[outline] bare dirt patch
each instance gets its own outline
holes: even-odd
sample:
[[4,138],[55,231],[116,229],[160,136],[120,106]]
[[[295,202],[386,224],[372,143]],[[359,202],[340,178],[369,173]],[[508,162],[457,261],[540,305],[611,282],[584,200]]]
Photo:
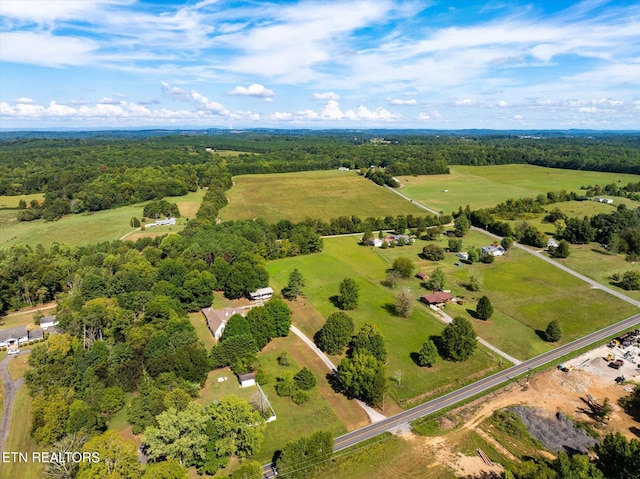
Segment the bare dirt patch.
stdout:
[[[592,412],[585,401],[587,394],[600,404],[608,398],[613,409],[611,420],[596,426],[602,435],[618,432],[629,439],[638,438],[640,423],[626,413],[618,404],[619,399],[629,394],[633,384],[616,384],[615,377],[625,374],[627,380],[640,383],[640,372],[632,363],[625,361],[626,369],[613,370],[604,358],[613,351],[609,348],[604,347],[592,351],[570,361],[567,365],[576,368],[566,372],[553,369],[522,379],[447,414],[448,422],[454,421],[461,428],[474,431],[510,461],[515,459],[491,434],[491,429],[486,430],[480,429],[480,424],[496,410],[517,405],[538,409],[542,414],[558,422],[556,414],[574,421],[597,425]],[[421,448],[431,451],[437,459],[435,466],[453,470],[458,477],[499,477],[499,469],[492,469],[477,456],[464,456],[456,452],[455,431],[452,435],[444,432],[442,437],[419,437],[410,434],[402,437],[418,444]],[[618,356],[626,351],[617,347],[613,352]],[[448,429],[452,425],[442,423],[440,429]],[[547,457],[554,457],[547,453]]]

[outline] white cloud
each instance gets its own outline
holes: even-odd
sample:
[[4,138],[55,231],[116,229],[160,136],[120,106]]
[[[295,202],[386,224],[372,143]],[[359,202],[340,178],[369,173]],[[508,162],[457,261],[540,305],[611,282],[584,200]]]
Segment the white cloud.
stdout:
[[229,95],[246,96],[262,98],[270,100],[276,94],[273,90],[266,88],[260,84],[253,84],[248,87],[237,86],[232,90],[228,92]]
[[95,41],[85,38],[63,37],[46,32],[2,32],[0,36],[0,57],[3,62],[11,62],[44,65],[56,67],[72,65],[81,65],[89,62],[94,52],[98,47]]
[[70,20],[85,17],[90,14],[94,14],[103,7],[112,4],[118,4],[122,5],[124,2],[120,0],[58,0],[54,1],[48,0],[2,0],[2,15],[7,18],[26,22],[47,23],[51,23],[57,20],[66,19]]
[[365,107],[366,106],[361,105],[355,110],[348,110],[345,112],[345,116],[350,119],[355,120],[366,120],[370,121],[375,120],[382,120],[387,121],[399,118],[399,115],[396,115],[381,107],[376,108],[373,112]]
[[459,99],[454,101],[455,106],[473,106],[477,104],[477,100],[473,99],[465,98],[463,99]]
[[430,115],[429,114],[424,112],[420,112],[419,117],[419,119],[425,121],[430,120],[432,119]]
[[32,104],[36,102],[33,99],[24,97],[20,97],[13,100],[13,103],[20,104],[18,103],[25,104]]
[[318,93],[314,93],[312,97],[313,97],[314,100],[319,100],[323,101],[330,100],[339,101],[341,97],[337,94],[332,91],[327,91],[329,92]]
[[323,109],[320,116],[326,119],[331,119],[333,120],[345,118],[345,114],[341,110],[339,104],[336,100],[330,100]]
[[198,107],[201,112],[211,113],[217,115],[228,116],[230,113],[223,105],[217,102],[209,100],[198,92],[194,90],[188,91],[182,89],[178,87],[172,87],[166,82],[162,82],[161,85],[162,91],[167,95],[178,99],[184,101],[192,103]]
[[509,106],[509,103],[503,100],[501,100],[497,102],[496,105],[497,106],[501,108],[504,108]]
[[409,106],[413,105],[417,105],[417,101],[413,98],[408,100],[398,99],[388,99],[388,103],[392,105],[409,105]]

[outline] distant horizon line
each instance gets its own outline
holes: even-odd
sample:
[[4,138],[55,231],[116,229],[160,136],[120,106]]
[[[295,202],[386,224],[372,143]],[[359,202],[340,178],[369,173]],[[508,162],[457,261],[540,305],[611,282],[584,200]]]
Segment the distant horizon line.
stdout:
[[157,131],[198,131],[202,132],[209,131],[231,132],[254,131],[309,131],[313,132],[330,131],[347,131],[351,132],[384,131],[451,132],[473,131],[480,132],[569,132],[640,133],[640,129],[617,129],[595,128],[533,128],[529,129],[515,128],[477,128],[473,127],[459,128],[444,128],[380,127],[361,128],[333,127],[318,128],[306,127],[293,128],[279,127],[239,127],[235,128],[221,127],[193,127],[187,126],[173,127],[151,126],[140,126],[138,127],[76,127],[8,128],[0,127],[0,134],[4,133],[29,132],[37,133],[106,132],[117,132],[121,131],[132,132]]

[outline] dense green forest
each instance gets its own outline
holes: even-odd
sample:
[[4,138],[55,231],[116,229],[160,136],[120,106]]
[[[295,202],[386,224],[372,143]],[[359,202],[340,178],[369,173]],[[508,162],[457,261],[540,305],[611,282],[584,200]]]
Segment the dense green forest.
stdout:
[[[307,132],[303,134],[245,132],[236,134],[198,135],[179,135],[130,139],[102,137],[77,139],[43,138],[8,139],[0,143],[0,195],[45,194],[45,203],[21,215],[22,221],[39,218],[54,219],[71,212],[95,211],[170,196],[178,196],[210,184],[217,168],[222,165],[230,175],[320,170],[342,167],[361,169],[372,166],[384,168],[386,172],[369,175],[373,181],[394,185],[393,175],[447,174],[449,165],[483,165],[525,163],[550,167],[640,174],[640,138],[636,135],[615,135],[596,137],[560,137],[542,138],[527,136],[489,135],[424,135],[393,133],[382,143],[373,141],[372,133]],[[217,155],[218,150],[233,150],[241,153],[233,157]]]
[[[547,138],[399,134],[386,138],[390,143],[371,143],[371,135],[328,133],[288,135],[260,132],[236,134],[151,136],[144,138],[43,138],[7,139],[0,144],[0,195],[45,194],[44,204],[20,205],[23,221],[43,217],[51,221],[63,215],[182,195],[198,188],[208,188],[200,208],[181,233],[132,241],[115,241],[86,246],[53,245],[49,248],[20,245],[0,250],[0,312],[56,299],[60,332],[32,350],[26,380],[33,396],[31,436],[41,444],[57,445],[81,434],[86,442],[111,440],[105,423],[124,406],[126,393],[137,392],[125,414],[135,433],[144,432],[151,459],[168,467],[167,457],[178,457],[181,463],[214,473],[232,455],[250,457],[262,440],[262,433],[237,444],[224,443],[224,417],[236,417],[247,423],[262,424],[263,418],[253,417],[248,404],[222,401],[197,411],[192,404],[211,368],[230,364],[236,372],[257,369],[257,353],[274,337],[286,335],[290,313],[282,299],[254,312],[210,352],[200,342],[186,314],[212,304],[212,290],[223,291],[226,298],[239,298],[269,283],[266,260],[322,251],[321,235],[392,229],[402,233],[409,227],[415,235],[439,233],[452,218],[434,215],[375,218],[341,217],[325,222],[310,218],[297,224],[286,220],[271,225],[260,219],[218,223],[218,211],[227,204],[226,192],[232,185],[232,175],[349,167],[358,169],[376,166],[379,173],[367,175],[375,182],[390,184],[393,175],[447,173],[449,165],[524,163],[640,174],[640,152],[638,136]],[[575,220],[551,211],[548,221],[563,227],[560,237],[572,243],[596,240],[607,242],[632,259],[640,256],[640,211],[619,207],[613,212]],[[540,213],[546,205],[580,198],[576,193],[552,192],[535,198],[508,201],[485,210],[460,209],[456,214],[456,228],[468,229],[470,223],[532,245],[545,239],[525,222],[513,229],[506,221],[531,212]],[[197,438],[201,445],[188,444],[180,454],[166,454],[162,440],[164,429],[193,427],[185,437]],[[586,196],[617,190],[630,197],[638,191],[637,184],[605,186],[585,186]],[[222,149],[242,152],[231,156],[217,153]],[[154,201],[149,207],[172,207]],[[364,397],[373,404],[380,398]]]

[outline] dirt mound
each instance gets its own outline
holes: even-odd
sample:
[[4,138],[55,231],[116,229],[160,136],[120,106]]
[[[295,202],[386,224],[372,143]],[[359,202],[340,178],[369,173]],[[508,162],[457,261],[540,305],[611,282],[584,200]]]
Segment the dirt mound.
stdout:
[[571,453],[576,452],[586,453],[597,441],[593,438],[589,436],[582,430],[575,428],[572,421],[570,420],[561,413],[552,414],[546,410],[521,406],[509,408],[522,420],[530,434],[542,442],[548,450],[556,452],[567,452]]

